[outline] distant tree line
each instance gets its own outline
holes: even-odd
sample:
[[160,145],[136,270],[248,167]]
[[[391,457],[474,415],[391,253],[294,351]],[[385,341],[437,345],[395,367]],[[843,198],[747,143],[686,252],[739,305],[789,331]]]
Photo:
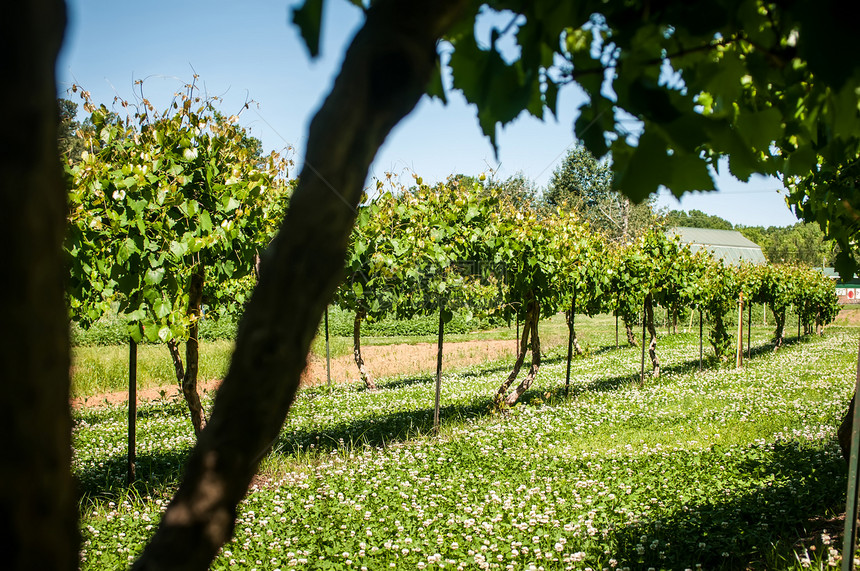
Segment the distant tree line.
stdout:
[[782,227],[776,226],[750,226],[736,225],[718,216],[707,214],[699,210],[694,209],[689,211],[671,210],[666,214],[665,219],[668,226],[675,226],[729,230],[737,230],[747,238],[760,246],[765,257],[771,263],[781,263],[798,264],[811,267],[833,266],[838,249],[834,242],[827,239],[817,223],[798,222],[791,226]]

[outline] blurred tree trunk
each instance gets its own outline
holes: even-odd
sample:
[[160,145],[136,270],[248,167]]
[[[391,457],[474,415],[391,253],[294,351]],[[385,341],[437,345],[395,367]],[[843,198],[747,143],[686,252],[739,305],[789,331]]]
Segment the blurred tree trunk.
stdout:
[[458,16],[466,0],[413,1],[379,0],[366,13],[366,21],[351,43],[332,91],[310,125],[304,167],[279,234],[264,255],[258,283],[241,321],[231,365],[216,397],[210,418],[189,459],[182,483],[162,518],[158,530],[133,568],[138,569],[207,569],[220,547],[233,534],[237,505],[244,496],[260,461],[275,442],[297,391],[310,346],[325,309],[343,274],[343,261],[370,164],[390,131],[418,102],[437,66],[436,42]]
[[843,457],[849,463],[850,458],[854,411],[855,411],[855,403],[857,395],[856,385],[860,383],[860,349],[858,349],[857,370],[857,380],[855,383],[855,390],[851,398],[848,409],[838,428],[837,435]]
[[5,111],[0,140],[0,237],[4,246],[4,278],[0,283],[0,332],[1,429],[5,439],[0,481],[0,550],[4,569],[78,569],[77,497],[71,474],[71,449],[69,326],[64,298],[65,265],[62,247],[66,218],[66,195],[57,143],[59,118],[54,70],[65,27],[65,5],[60,1],[6,2],[0,22],[0,47],[3,55],[0,103]]

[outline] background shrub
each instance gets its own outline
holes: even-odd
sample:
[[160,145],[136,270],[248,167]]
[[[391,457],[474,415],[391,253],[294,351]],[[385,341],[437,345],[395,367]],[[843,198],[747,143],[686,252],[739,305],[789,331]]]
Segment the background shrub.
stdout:
[[[413,336],[434,335],[438,333],[438,314],[425,315],[406,320],[399,320],[387,318],[379,321],[366,321],[362,323],[362,336],[390,337],[401,336]],[[502,319],[483,320],[475,318],[468,320],[465,313],[455,312],[454,317],[445,325],[445,334],[463,334],[475,331],[507,325]],[[330,335],[351,337],[353,333],[354,313],[332,306],[329,310],[329,323]],[[320,323],[320,331],[323,332],[324,323]]]

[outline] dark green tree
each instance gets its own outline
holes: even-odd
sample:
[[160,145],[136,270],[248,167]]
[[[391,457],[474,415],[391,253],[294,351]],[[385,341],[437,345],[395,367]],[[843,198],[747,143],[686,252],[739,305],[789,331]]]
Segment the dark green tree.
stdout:
[[539,193],[534,181],[530,180],[521,170],[513,175],[503,180],[497,180],[492,178],[486,181],[485,187],[511,203],[516,205],[521,208],[526,207],[535,208],[539,208]]
[[612,165],[608,160],[598,161],[583,145],[578,145],[568,152],[563,162],[554,172],[544,196],[545,204],[551,207],[563,207],[576,210],[591,227],[601,233],[609,240],[626,243],[655,223],[654,200],[650,198],[637,205],[612,186]]
[[86,148],[83,137],[78,136],[78,132],[82,130],[87,131],[92,129],[91,123],[86,119],[83,124],[77,120],[78,104],[68,99],[63,98],[59,98],[57,102],[59,113],[58,144],[61,157],[64,161],[69,161],[76,162],[80,160],[81,154]]
[[593,209],[611,192],[612,178],[611,166],[606,162],[600,162],[583,145],[577,145],[568,151],[561,165],[554,170],[546,191],[544,197],[547,204],[554,207],[563,206],[586,213]]
[[666,215],[666,226],[673,226],[712,229],[731,230],[735,229],[732,223],[716,215],[710,215],[700,210],[693,209],[689,211],[677,210],[670,210]]
[[758,244],[769,263],[786,263],[813,267],[832,266],[836,255],[836,246],[834,241],[826,239],[826,235],[816,223],[799,222],[791,226],[785,227],[744,227],[739,229],[744,236]]

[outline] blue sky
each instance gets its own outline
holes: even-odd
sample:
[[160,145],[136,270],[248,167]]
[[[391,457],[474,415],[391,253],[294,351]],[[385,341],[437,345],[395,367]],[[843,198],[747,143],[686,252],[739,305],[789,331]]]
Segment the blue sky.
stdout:
[[[330,89],[347,45],[362,20],[360,11],[344,0],[329,0],[324,18],[322,55],[311,62],[296,30],[288,21],[288,13],[295,0],[238,2],[190,0],[131,2],[127,0],[68,0],[69,24],[57,69],[60,92],[76,83],[91,92],[95,102],[110,105],[115,95],[131,101],[135,98],[133,80],[144,79],[144,94],[159,107],[165,107],[173,92],[179,90],[197,73],[208,94],[224,96],[223,111],[235,114],[249,98],[259,104],[241,113],[241,122],[264,143],[266,150],[292,147],[296,163],[300,167],[308,123]],[[408,178],[413,171],[428,181],[442,180],[451,173],[477,174],[494,170],[501,179],[520,171],[543,187],[574,141],[572,128],[580,98],[575,87],[560,92],[558,118],[547,114],[545,122],[523,115],[499,133],[500,154],[497,161],[489,141],[481,133],[474,111],[457,92],[450,95],[447,105],[424,97],[414,112],[396,127],[379,153],[369,176],[382,177],[389,171]],[[743,225],[786,226],[796,221],[777,191],[781,186],[778,180],[759,177],[744,185],[727,176],[717,178],[720,192],[687,194],[680,204],[667,192],[660,193],[658,204],[669,208],[698,209]]]

